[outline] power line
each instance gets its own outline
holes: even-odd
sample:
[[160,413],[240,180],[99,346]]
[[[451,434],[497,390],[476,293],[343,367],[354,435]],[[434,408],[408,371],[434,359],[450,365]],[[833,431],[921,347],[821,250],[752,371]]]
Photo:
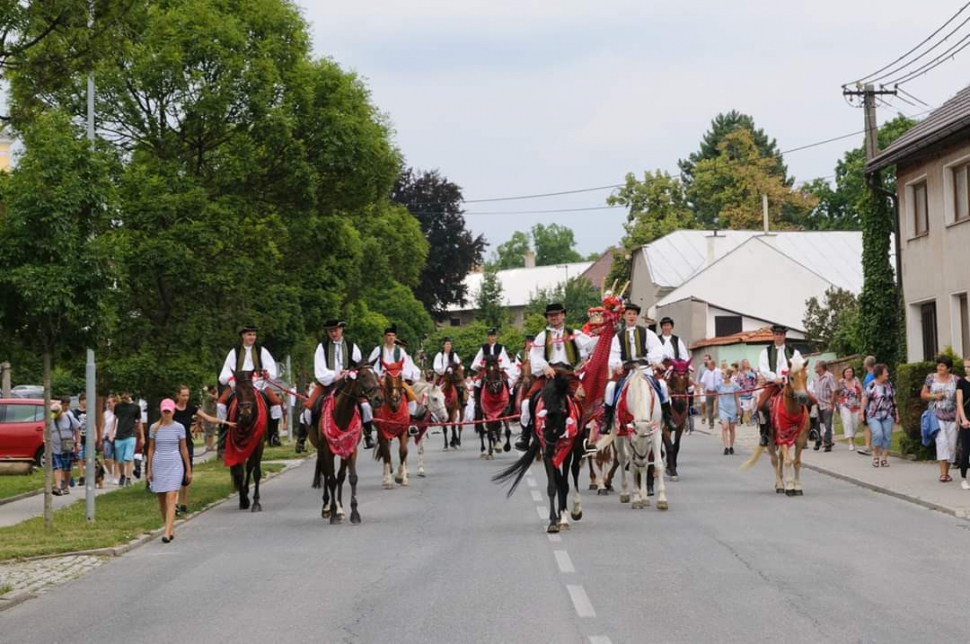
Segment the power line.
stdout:
[[859,135],[864,133],[864,131],[858,131],[848,134],[842,135],[828,139],[786,150],[780,152],[780,154],[787,154],[815,147]]
[[472,211],[461,213],[464,215],[511,215],[534,214],[552,214],[578,212],[606,210],[621,209],[626,207],[618,205],[616,206],[600,206],[577,208],[555,209],[531,210],[509,211]]
[[901,77],[889,82],[897,86],[910,82],[919,76],[925,74],[947,61],[947,59],[953,58],[961,51],[970,45],[970,32],[950,48],[931,61]]
[[[861,83],[881,73],[890,67],[901,61],[917,50],[933,38],[961,14],[970,4],[970,2],[964,5],[942,25],[921,42],[917,45],[902,55],[885,66],[868,75],[856,80],[855,83]],[[848,85],[853,83],[845,83]]]
[[918,61],[942,45],[952,36],[970,21],[970,15],[955,28],[930,48],[923,52],[918,56],[909,61],[905,64],[895,69],[870,80],[869,83],[874,83],[904,70]]
[[933,107],[917,97],[901,88],[897,88],[898,91],[921,104],[929,108]]
[[534,194],[506,197],[465,200],[464,203],[478,203],[519,200],[540,198],[589,192],[619,188],[626,184],[610,184],[610,185],[546,193]]

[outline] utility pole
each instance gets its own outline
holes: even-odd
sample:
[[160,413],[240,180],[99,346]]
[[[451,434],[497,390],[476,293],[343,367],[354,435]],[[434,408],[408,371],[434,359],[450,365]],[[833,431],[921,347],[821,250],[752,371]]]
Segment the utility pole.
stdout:
[[862,97],[865,121],[865,142],[866,162],[871,161],[879,152],[878,140],[878,126],[876,120],[876,96],[889,95],[895,96],[897,93],[895,89],[887,89],[881,88],[877,90],[874,85],[868,84],[864,86],[859,86],[855,89],[849,89],[843,86],[843,95],[850,97]]
[[[96,424],[98,414],[97,407],[95,356],[94,349],[88,348],[86,354],[86,367],[85,372],[87,405],[86,409],[85,470],[86,516],[87,522],[93,522],[95,518],[95,503],[96,487],[95,460],[97,443]],[[93,147],[95,142],[94,98],[95,97],[94,76],[93,71],[88,74],[87,93],[87,136]],[[94,23],[94,0],[89,0],[89,14],[88,25],[89,29],[93,29]]]

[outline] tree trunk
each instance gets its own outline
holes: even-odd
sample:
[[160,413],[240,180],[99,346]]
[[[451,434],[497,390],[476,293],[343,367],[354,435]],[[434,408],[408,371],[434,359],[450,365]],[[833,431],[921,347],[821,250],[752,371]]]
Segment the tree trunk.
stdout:
[[52,462],[52,446],[53,420],[50,412],[51,398],[51,353],[49,349],[45,349],[43,355],[44,416],[45,420],[44,431],[44,514],[45,529],[53,530],[52,484],[53,475]]

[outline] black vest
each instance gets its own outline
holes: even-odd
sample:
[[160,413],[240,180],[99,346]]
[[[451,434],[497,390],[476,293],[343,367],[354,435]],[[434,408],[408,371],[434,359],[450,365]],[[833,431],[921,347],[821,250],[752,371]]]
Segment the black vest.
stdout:
[[[257,343],[251,348],[251,352],[253,367],[253,371],[258,372],[262,372],[261,355],[262,347]],[[236,366],[235,373],[242,372],[245,358],[245,350],[241,342],[235,347],[236,357]]]
[[[768,354],[769,370],[774,373],[776,373],[777,359],[777,348],[773,343],[768,346]],[[792,358],[795,350],[786,343],[783,351],[790,369]]]
[[[350,368],[354,345],[345,337],[341,339],[341,369],[346,370]],[[327,368],[333,372],[335,369],[335,356],[334,343],[328,338],[322,339],[321,344],[324,351]]]
[[[680,345],[680,340],[678,336],[672,334],[670,337],[670,341],[673,347],[674,359],[679,361],[682,360],[679,349]],[[663,341],[662,335],[660,340]]]
[[645,357],[647,353],[646,328],[637,324],[635,328],[634,340],[637,346],[635,348],[636,355],[631,356],[630,351],[628,329],[625,325],[619,333],[619,340],[621,352],[621,361],[626,362],[640,358]]
[[483,356],[486,357],[492,355],[498,358],[501,354],[504,348],[503,345],[496,343],[495,345],[491,346],[486,343],[482,345]]
[[[570,366],[575,366],[579,361],[580,354],[578,345],[574,338],[575,330],[564,327],[562,331],[564,338],[570,338],[563,343],[567,360]],[[547,362],[551,360],[553,353],[553,344],[552,331],[547,328],[545,332],[545,337],[544,356]]]

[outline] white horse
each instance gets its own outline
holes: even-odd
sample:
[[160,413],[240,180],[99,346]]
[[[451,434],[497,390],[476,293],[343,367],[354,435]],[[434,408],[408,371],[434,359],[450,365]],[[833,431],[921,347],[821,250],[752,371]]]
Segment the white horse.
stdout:
[[[448,413],[444,394],[441,387],[423,380],[415,381],[412,388],[419,402],[427,407],[431,422],[444,422],[448,420]],[[417,476],[422,478],[426,476],[423,457],[426,432],[424,436],[416,437],[416,444],[418,452],[418,463]]]
[[631,508],[644,509],[650,505],[646,487],[647,467],[654,464],[654,474],[656,481],[658,510],[667,510],[669,506],[665,492],[662,430],[661,432],[662,412],[658,397],[644,372],[638,368],[630,376],[625,385],[626,410],[621,409],[623,397],[616,411],[616,419],[621,418],[623,411],[627,412],[633,419],[629,426],[632,433],[628,436],[618,436],[619,431],[613,431],[597,443],[597,449],[603,449],[615,441],[621,476],[621,503],[630,502],[630,496],[626,470],[627,462],[631,463],[634,485]]

